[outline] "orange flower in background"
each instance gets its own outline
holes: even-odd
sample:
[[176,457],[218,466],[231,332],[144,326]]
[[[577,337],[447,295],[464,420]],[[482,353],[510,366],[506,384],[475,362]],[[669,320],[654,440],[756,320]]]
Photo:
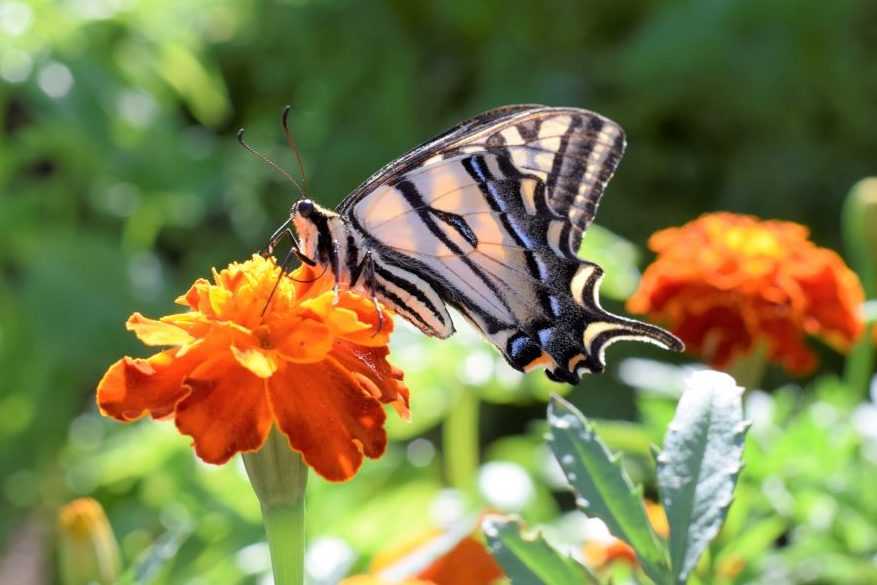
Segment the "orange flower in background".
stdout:
[[[278,282],[281,272],[273,260],[254,255],[248,262],[233,263],[213,276],[214,283],[199,278],[177,302],[190,310],[153,320],[134,312],[126,324],[145,345],[170,347],[146,359],[124,358],[112,365],[98,385],[97,401],[102,414],[127,422],[148,414],[155,418],[173,417],[179,432],[192,437],[197,455],[207,463],[222,464],[237,452],[258,450],[275,424],[290,444],[317,473],[333,482],[352,478],[365,457],[378,458],[387,445],[383,404],[392,404],[403,417],[408,414],[408,390],[402,382],[402,373],[387,363],[387,344],[394,325],[388,313],[382,323],[372,300],[352,292],[333,293],[333,278],[303,266]],[[265,306],[276,284],[271,303]]]
[[[609,534],[607,530],[605,535],[587,540],[584,544],[582,549],[584,560],[589,567],[596,569],[601,569],[617,562],[622,562],[634,567],[638,565],[638,561],[635,551],[625,542]],[[669,538],[669,525],[663,506],[646,499],[644,503],[648,520],[656,534],[665,539]]]
[[[439,530],[433,530],[421,534],[410,540],[376,555],[369,568],[369,574],[350,577],[342,581],[340,585],[490,585],[498,581],[503,575],[502,569],[487,550],[483,543],[473,536],[465,534],[457,537]],[[406,573],[407,577],[398,576],[397,571],[400,566],[405,569],[414,566],[413,574]]]
[[653,235],[648,244],[658,257],[647,269],[637,291],[628,301],[628,309],[667,323],[688,347],[716,367],[725,367],[763,342],[770,358],[797,375],[815,368],[816,358],[803,341],[807,334],[820,337],[839,351],[846,351],[861,333],[863,326],[858,314],[864,295],[858,278],[835,252],[815,245],[808,239],[808,228],[791,222],[762,220],[752,216],[722,212],[705,215],[681,227],[662,230]]

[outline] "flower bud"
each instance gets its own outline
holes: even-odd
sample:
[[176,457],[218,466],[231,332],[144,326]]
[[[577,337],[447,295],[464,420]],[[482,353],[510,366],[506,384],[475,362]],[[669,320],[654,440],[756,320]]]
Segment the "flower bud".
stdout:
[[114,534],[103,509],[97,501],[91,498],[80,498],[69,503],[59,511],[59,553],[61,581],[64,585],[87,585],[91,584],[110,585],[118,579],[120,568],[118,545]]
[[877,294],[877,177],[863,179],[855,184],[848,195],[844,211],[844,233],[847,247],[854,267],[859,274],[868,298],[874,298]]

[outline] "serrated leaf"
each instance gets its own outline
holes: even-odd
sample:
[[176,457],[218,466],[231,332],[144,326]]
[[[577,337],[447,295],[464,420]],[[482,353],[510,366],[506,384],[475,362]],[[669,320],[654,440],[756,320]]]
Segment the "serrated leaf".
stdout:
[[736,480],[741,468],[744,437],[748,425],[743,419],[742,390],[729,375],[707,370],[692,375],[681,398],[665,439],[664,448],[658,458],[658,481],[663,503],[670,526],[670,552],[675,582],[683,584],[708,544],[718,533],[732,500]]
[[578,410],[565,400],[554,395],[549,403],[548,418],[551,429],[549,433],[548,444],[578,496],[577,503],[585,512],[604,521],[611,533],[631,545],[636,552],[645,572],[658,584],[671,583],[671,574],[666,547],[653,531],[644,507],[640,490],[634,487],[623,468],[619,459],[612,454],[596,434],[591,424]]
[[581,585],[585,583],[598,585],[598,581],[585,567],[569,557],[562,554],[548,544],[542,536],[526,537],[521,532],[522,528],[518,520],[500,516],[489,516],[482,522],[482,528],[487,540],[489,549],[501,566],[513,585]]

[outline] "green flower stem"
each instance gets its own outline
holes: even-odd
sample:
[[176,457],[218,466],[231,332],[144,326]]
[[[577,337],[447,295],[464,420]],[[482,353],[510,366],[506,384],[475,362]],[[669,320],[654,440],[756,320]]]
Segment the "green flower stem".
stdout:
[[275,585],[300,585],[304,583],[304,569],[303,564],[305,545],[305,533],[304,529],[305,511],[305,501],[302,497],[297,504],[286,506],[277,506],[270,508],[262,508],[265,527],[271,558]]
[[272,563],[275,585],[302,585],[304,581],[305,520],[305,493],[308,469],[298,453],[291,449],[285,436],[274,427],[261,450],[243,455],[246,470],[261,506]]
[[[867,299],[877,298],[877,177],[860,180],[849,192],[843,211],[843,229],[845,244],[853,266],[860,277]],[[871,330],[873,324],[868,327],[851,352],[846,362],[845,379],[847,385],[863,395],[867,394],[875,363],[874,346]]]
[[477,393],[471,389],[463,388],[456,403],[453,407],[444,422],[442,439],[446,473],[449,483],[454,487],[462,490],[467,489],[474,485],[479,463],[479,421],[480,405]]

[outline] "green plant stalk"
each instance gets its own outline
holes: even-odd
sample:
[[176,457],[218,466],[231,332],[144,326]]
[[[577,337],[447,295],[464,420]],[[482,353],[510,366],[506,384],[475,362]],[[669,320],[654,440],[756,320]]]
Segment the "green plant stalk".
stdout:
[[298,503],[287,506],[276,506],[268,508],[262,508],[264,522],[270,553],[275,585],[300,585],[304,583],[304,569],[303,565],[305,545],[305,499],[301,498]]
[[259,451],[244,454],[243,458],[250,481],[260,502],[271,558],[275,585],[304,585],[305,523],[305,495],[308,469],[299,454],[291,449],[285,436],[274,428]]
[[442,441],[447,479],[451,486],[461,490],[467,489],[474,485],[479,463],[479,426],[480,404],[478,393],[471,389],[463,388],[460,393],[458,400],[444,421]]
[[[877,298],[877,178],[864,179],[853,186],[848,195],[843,209],[842,222],[845,245],[853,266],[860,277],[867,299]],[[852,349],[846,363],[844,378],[848,386],[863,395],[867,394],[875,363],[874,346],[871,330],[873,324],[865,328],[865,332]]]

